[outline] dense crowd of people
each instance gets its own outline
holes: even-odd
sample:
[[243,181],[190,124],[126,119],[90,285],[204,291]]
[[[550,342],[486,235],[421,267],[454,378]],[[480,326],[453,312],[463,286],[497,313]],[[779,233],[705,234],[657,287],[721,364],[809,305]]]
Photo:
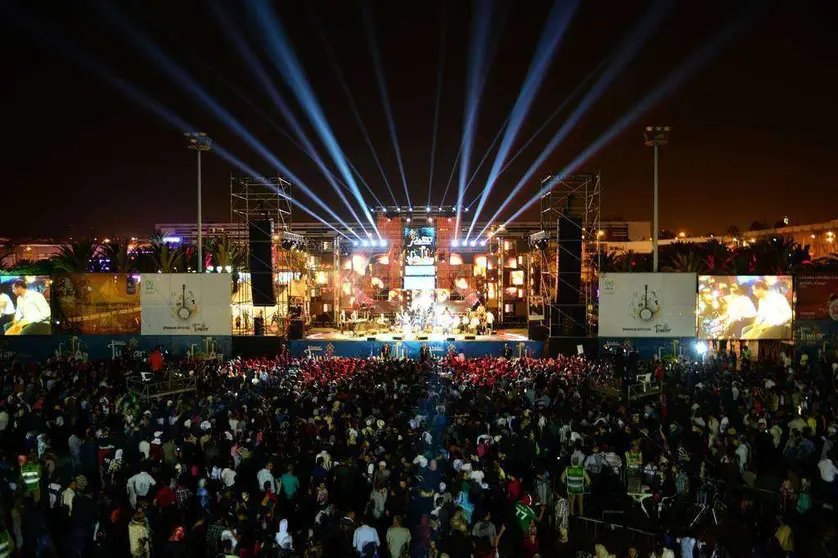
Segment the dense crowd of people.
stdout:
[[388,557],[683,556],[828,556],[836,551],[833,506],[838,500],[835,439],[837,425],[836,364],[821,360],[756,364],[748,355],[724,350],[705,355],[703,362],[653,360],[647,369],[661,388],[635,390],[637,398],[619,398],[621,378],[634,372],[624,359],[569,357],[555,359],[463,358],[452,354],[440,360],[348,359],[295,360],[291,358],[169,363],[168,370],[196,378],[196,391],[148,399],[127,391],[125,379],[145,366],[125,360],[92,363],[58,359],[36,364],[0,362],[2,377],[0,481],[0,556],[55,556],[214,557],[371,556]]

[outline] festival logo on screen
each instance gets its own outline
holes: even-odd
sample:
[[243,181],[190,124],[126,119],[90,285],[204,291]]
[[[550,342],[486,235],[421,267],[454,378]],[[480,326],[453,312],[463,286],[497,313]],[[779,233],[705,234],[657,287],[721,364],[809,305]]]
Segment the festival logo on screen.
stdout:
[[0,335],[12,336],[23,335],[47,335],[51,334],[52,311],[50,302],[51,298],[51,281],[49,276],[34,276],[0,275]]
[[664,337],[680,337],[693,335],[695,330],[695,274],[671,274],[625,273],[623,274],[602,274],[600,278],[600,309],[599,330],[601,336]]
[[827,320],[838,321],[838,275],[805,275],[796,277],[796,320]]
[[742,339],[747,340],[770,339],[791,339],[793,314],[791,305],[793,296],[792,281],[791,276],[699,276],[698,316],[698,337],[702,339]]
[[230,335],[231,325],[229,297],[230,297],[230,279],[228,274],[175,274],[159,275],[147,274],[142,276],[141,286],[142,330],[142,334],[173,335],[205,334],[210,335]]
[[432,227],[409,227],[404,229],[404,240],[405,266],[431,266],[435,265],[435,229]]

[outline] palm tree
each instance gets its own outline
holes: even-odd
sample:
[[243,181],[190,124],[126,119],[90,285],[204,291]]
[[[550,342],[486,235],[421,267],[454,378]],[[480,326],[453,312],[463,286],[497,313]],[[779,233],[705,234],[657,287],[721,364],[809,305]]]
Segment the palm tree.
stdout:
[[668,265],[662,267],[662,270],[668,272],[678,272],[703,273],[707,271],[707,267],[705,259],[701,254],[699,250],[691,250],[678,253],[673,256]]
[[100,253],[103,258],[109,261],[108,269],[113,272],[120,273],[129,273],[134,270],[134,264],[131,257],[132,255],[128,249],[128,244],[120,241],[113,241],[103,245]]
[[229,269],[236,270],[243,267],[244,259],[244,255],[239,246],[232,242],[228,235],[225,233],[213,239],[208,243],[207,252],[211,254],[215,266],[225,270]]
[[151,257],[156,266],[158,272],[167,273],[175,273],[178,269],[178,261],[181,256],[182,249],[171,244],[170,242],[166,242],[166,237],[161,231],[156,230],[152,236],[150,244],[152,253]]
[[57,271],[68,273],[82,273],[90,270],[92,262],[101,246],[96,242],[88,239],[83,240],[73,241],[61,245],[57,254],[51,257],[51,261]]

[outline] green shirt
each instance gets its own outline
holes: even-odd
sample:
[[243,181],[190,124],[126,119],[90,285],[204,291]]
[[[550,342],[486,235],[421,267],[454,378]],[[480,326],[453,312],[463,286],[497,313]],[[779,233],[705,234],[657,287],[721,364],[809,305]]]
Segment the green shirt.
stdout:
[[528,532],[531,523],[536,520],[537,516],[532,508],[521,503],[517,503],[515,513],[518,522],[524,532]]
[[282,488],[287,498],[293,498],[298,489],[300,485],[298,480],[293,474],[289,473],[284,473],[281,478]]

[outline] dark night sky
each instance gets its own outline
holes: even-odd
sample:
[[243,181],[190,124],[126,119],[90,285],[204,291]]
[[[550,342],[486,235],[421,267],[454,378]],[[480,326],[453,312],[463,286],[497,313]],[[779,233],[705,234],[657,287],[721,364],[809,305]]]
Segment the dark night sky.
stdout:
[[[789,216],[803,223],[837,217],[838,192],[832,171],[838,156],[834,31],[835,11],[828,2],[779,2],[759,16],[704,67],[579,169],[603,172],[603,214],[638,220],[651,219],[651,151],[643,146],[642,129],[646,123],[670,123],[675,129],[661,156],[661,226],[701,233]],[[20,2],[27,9],[3,12],[1,35],[5,85],[0,90],[4,144],[0,236],[148,234],[155,222],[194,220],[195,162],[179,131],[132,102],[32,32],[21,17],[43,24],[204,131],[261,173],[273,169],[152,63],[103,14],[97,3],[41,2],[36,7]],[[378,2],[374,3],[377,34],[411,197],[418,205],[427,200],[440,24],[448,21],[440,119],[432,201],[440,203],[462,132],[470,4],[465,2]],[[305,2],[283,2],[276,7],[343,150],[385,203],[389,197],[330,65],[316,26],[319,20],[337,56],[396,196],[403,202],[403,190],[376,84],[358,4],[354,0]],[[205,87],[293,171],[334,206],[334,194],[312,164],[259,114],[234,94],[228,84],[240,90],[280,125],[288,129],[223,33],[205,3],[190,1],[117,2],[122,12]],[[536,175],[560,169],[733,17],[731,2],[680,3]],[[609,54],[652,3],[586,1],[575,16],[516,144],[521,145],[578,83]],[[515,101],[551,2],[500,2],[495,37],[497,48],[482,99],[472,170],[486,149]],[[228,177],[234,168],[212,154],[204,160],[205,220],[229,219]],[[499,180],[486,207],[490,216],[561,124],[567,109]],[[286,99],[303,115],[263,48],[244,3],[225,4]],[[536,178],[509,207],[514,211],[536,191]],[[327,154],[308,128],[325,161]],[[480,191],[472,185],[467,202]],[[455,184],[445,202],[454,202]]]

